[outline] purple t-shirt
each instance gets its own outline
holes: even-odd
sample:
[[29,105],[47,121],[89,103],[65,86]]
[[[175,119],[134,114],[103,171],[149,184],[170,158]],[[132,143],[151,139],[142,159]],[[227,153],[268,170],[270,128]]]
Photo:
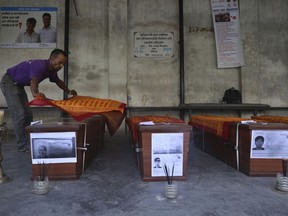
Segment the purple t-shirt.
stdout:
[[25,61],[13,67],[8,69],[7,72],[12,79],[19,85],[24,86],[30,86],[30,81],[32,77],[36,77],[39,82],[39,83],[44,80],[44,79],[49,78],[50,82],[57,82],[60,80],[58,76],[56,71],[50,71],[50,63],[49,59],[47,60],[31,60]]

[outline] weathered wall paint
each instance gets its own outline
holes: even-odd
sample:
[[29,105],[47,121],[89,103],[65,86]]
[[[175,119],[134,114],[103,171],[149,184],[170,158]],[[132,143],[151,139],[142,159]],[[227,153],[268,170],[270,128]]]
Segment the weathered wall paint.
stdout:
[[94,97],[107,98],[109,94],[108,91],[109,86],[108,81],[109,74],[108,67],[108,11],[109,1],[103,0],[92,1],[90,0],[82,0],[80,1],[75,1],[78,13],[77,15],[72,1],[70,1],[70,37],[69,45],[70,49],[69,74],[69,85],[76,89],[79,95],[92,96]]
[[[128,63],[127,92],[130,99],[128,104],[131,106],[177,106],[179,103],[179,47],[178,43],[179,39],[178,28],[178,1],[174,0],[143,1],[138,0],[133,1],[129,1],[128,21],[129,29],[128,42],[129,40]],[[163,59],[155,58],[134,58],[134,32],[174,32],[174,50],[175,54],[173,58],[167,58]]]
[[242,2],[241,7],[243,36],[246,65],[242,69],[242,74],[243,96],[247,102],[251,102],[266,103],[272,106],[287,106],[287,93],[288,88],[286,83],[288,78],[287,49],[288,51],[288,16],[286,11],[288,10],[288,2],[279,0],[271,2],[272,1],[254,1],[252,2],[247,0]]

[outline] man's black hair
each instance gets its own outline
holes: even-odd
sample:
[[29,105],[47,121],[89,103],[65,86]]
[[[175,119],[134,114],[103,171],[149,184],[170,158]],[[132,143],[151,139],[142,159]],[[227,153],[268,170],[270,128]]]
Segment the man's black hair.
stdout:
[[29,18],[28,18],[26,22],[28,22],[34,25],[36,25],[37,22],[35,18],[31,17]]
[[255,139],[255,141],[262,140],[260,141],[264,142],[264,137],[262,136],[257,136]]
[[55,49],[51,52],[50,57],[51,58],[52,57],[56,57],[60,54],[62,54],[66,57],[67,57],[67,53],[64,51],[60,49]]
[[49,13],[44,13],[42,16],[42,18],[46,16],[49,16],[51,19],[51,14]]

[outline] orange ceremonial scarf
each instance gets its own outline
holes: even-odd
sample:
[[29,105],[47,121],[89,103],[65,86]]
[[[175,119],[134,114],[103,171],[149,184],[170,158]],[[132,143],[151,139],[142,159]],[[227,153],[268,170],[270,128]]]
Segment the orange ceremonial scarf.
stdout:
[[133,139],[135,143],[138,143],[137,127],[140,122],[151,121],[152,121],[155,123],[164,123],[162,122],[169,123],[184,123],[186,122],[182,120],[174,117],[164,116],[156,116],[148,115],[146,116],[136,116],[130,117],[126,119],[126,122],[132,134]]
[[229,135],[230,127],[233,123],[237,123],[242,121],[245,120],[252,120],[248,118],[233,117],[221,116],[191,116],[190,121],[187,123],[195,127],[201,128],[214,134],[224,139],[224,140],[228,140],[229,139]]
[[254,120],[266,122],[273,123],[283,123],[287,124],[288,122],[288,116],[252,116],[251,118]]
[[50,99],[36,98],[27,104],[30,106],[52,106],[60,109],[66,112],[77,121],[81,121],[87,118],[97,114],[106,117],[106,124],[109,131],[110,135],[114,134],[121,124],[125,116],[126,104],[121,102],[109,99],[104,99],[96,98],[85,96],[72,96],[74,97],[63,100],[52,100]]

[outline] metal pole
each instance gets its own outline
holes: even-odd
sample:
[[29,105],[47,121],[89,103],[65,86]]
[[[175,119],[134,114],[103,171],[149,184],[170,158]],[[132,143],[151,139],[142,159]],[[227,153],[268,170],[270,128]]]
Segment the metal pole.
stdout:
[[[64,82],[67,87],[68,87],[68,77],[69,53],[69,17],[70,13],[69,9],[70,5],[70,0],[65,0],[65,19],[64,36],[64,50],[67,54],[67,61],[65,65],[64,66]],[[68,116],[66,112],[62,111],[60,116],[66,118]],[[63,99],[67,99],[68,98],[68,94],[64,91],[63,92]]]
[[[67,62],[64,66],[64,82],[67,87],[68,85],[68,73],[69,55],[69,20],[70,10],[69,12],[70,4],[70,0],[65,0],[65,21],[64,44],[64,50],[67,54]],[[68,96],[66,92],[63,92],[63,98],[66,99],[68,98]]]
[[[180,104],[184,104],[185,102],[185,85],[184,80],[185,82],[184,75],[184,39],[183,20],[183,0],[179,0],[179,44],[180,48],[179,53],[180,51],[180,57],[179,61],[180,65]],[[183,110],[180,110],[180,118],[183,119],[184,119],[184,114]]]

